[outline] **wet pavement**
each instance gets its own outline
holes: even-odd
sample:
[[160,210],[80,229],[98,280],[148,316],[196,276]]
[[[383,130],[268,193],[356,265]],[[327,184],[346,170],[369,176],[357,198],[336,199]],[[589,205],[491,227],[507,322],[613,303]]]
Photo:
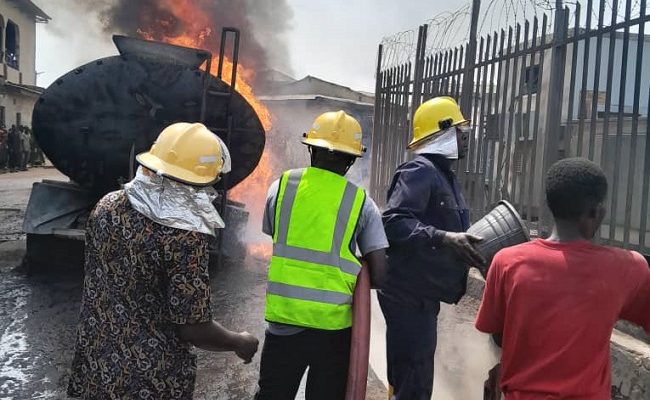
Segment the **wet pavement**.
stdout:
[[467,295],[458,305],[443,305],[439,316],[438,343],[435,364],[434,399],[438,400],[483,399],[484,382],[487,378],[488,372],[498,362],[500,351],[488,335],[478,332],[474,327],[474,321],[479,301]]
[[27,171],[0,174],[0,242],[10,240],[15,240],[24,238],[22,227],[25,211],[33,183],[44,179],[68,181],[69,179],[53,168],[40,168],[32,168]]
[[[28,275],[22,270],[11,267],[19,263],[20,241],[0,244],[0,399],[64,399],[72,354],[81,293],[81,273]],[[473,315],[478,304],[477,300],[466,297],[458,306],[443,306],[440,317],[438,350],[436,356],[435,398],[442,400],[482,398],[482,384],[486,374],[495,362],[496,356],[488,337],[473,330]],[[263,319],[266,262],[257,258],[249,257],[241,261],[229,261],[211,271],[212,291],[212,305],[214,318],[230,329],[246,330],[262,339],[265,326]],[[255,391],[259,362],[259,354],[250,365],[244,365],[235,355],[227,353],[214,353],[197,350],[198,358],[198,370],[195,399],[239,400],[252,398]],[[373,303],[371,358],[372,373],[369,382],[368,399],[385,399],[386,377],[385,373],[384,326],[378,305]],[[8,258],[12,246],[19,248]]]
[[0,263],[0,399],[58,399],[65,398],[63,388],[67,379],[67,369],[70,363],[72,354],[70,348],[74,340],[75,326],[78,314],[81,289],[81,280],[79,276],[46,276],[30,277],[21,270],[12,268],[3,259]]
[[[499,351],[488,336],[477,331],[474,327],[474,318],[479,304],[478,300],[469,296],[465,296],[458,305],[442,304],[438,322],[438,342],[435,358],[434,393],[432,398],[438,400],[479,400],[483,398],[483,384],[487,377],[488,371],[497,363]],[[370,364],[377,375],[387,388],[385,352],[385,325],[376,296],[373,296],[372,313],[373,313]]]
[[[35,169],[28,172],[0,175],[0,399],[64,399],[72,356],[81,294],[81,265],[70,265],[68,272],[29,274],[16,266],[20,264],[25,246],[21,229],[22,219],[32,182],[44,179],[66,179],[54,169]],[[435,398],[441,400],[464,399],[462,400],[482,399],[482,384],[496,357],[488,337],[477,332],[473,327],[473,316],[478,304],[477,300],[467,297],[457,306],[443,306],[440,317],[438,350],[436,356]],[[221,267],[211,269],[213,317],[227,327],[234,330],[246,330],[262,339],[265,327],[263,316],[267,261],[250,255],[240,260],[226,260]],[[251,399],[255,391],[259,365],[259,352],[250,365],[245,365],[233,354],[208,352],[196,350],[198,357],[198,372],[194,399],[227,400]],[[385,326],[378,305],[374,299],[371,350],[371,367],[367,399],[386,399],[386,373],[384,339]],[[305,398],[302,392],[298,398]]]
[[[30,276],[20,270],[3,265],[0,269],[0,399],[63,399],[65,393],[72,353],[81,292],[81,274]],[[482,398],[482,382],[495,360],[488,337],[475,331],[472,326],[476,300],[467,297],[457,306],[444,306],[440,316],[439,345],[436,357],[435,398],[442,400]],[[212,290],[212,303],[214,318],[230,329],[246,330],[263,339],[264,326],[263,316],[266,262],[250,257],[244,262],[227,262],[219,269],[211,270]],[[236,400],[252,398],[255,391],[259,362],[259,353],[251,364],[245,365],[232,353],[214,353],[198,350],[198,372],[194,399]],[[373,333],[371,365],[379,379],[371,374],[368,399],[385,399],[385,357],[383,337],[383,318],[375,311],[373,321]]]
[[[0,262],[0,399],[64,399],[73,351],[76,325],[80,302],[82,280],[80,272],[54,275],[50,274],[29,275],[19,268],[14,268],[8,263]],[[235,330],[246,330],[262,339],[265,327],[263,315],[266,280],[266,262],[251,257],[240,261],[226,261],[222,267],[211,270],[213,317],[228,328]],[[259,365],[259,352],[251,364],[245,365],[233,353],[216,353],[197,350],[198,367],[195,394],[195,399],[226,400],[251,399],[255,392]],[[372,376],[367,399],[385,399],[384,388],[380,381]],[[4,248],[8,242],[0,245],[0,258]]]

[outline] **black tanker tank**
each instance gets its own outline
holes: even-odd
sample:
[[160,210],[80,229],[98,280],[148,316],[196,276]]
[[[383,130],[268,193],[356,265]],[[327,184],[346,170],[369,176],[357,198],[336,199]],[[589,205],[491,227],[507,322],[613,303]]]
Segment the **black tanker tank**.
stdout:
[[[206,51],[124,37],[115,36],[114,41],[121,55],[96,60],[77,68],[57,80],[41,95],[34,108],[32,125],[37,141],[48,158],[56,168],[82,187],[100,193],[118,188],[120,183],[127,181],[133,172],[133,155],[148,150],[160,131],[169,124],[180,121],[196,122],[201,121],[225,141],[229,123],[231,124],[230,147],[233,168],[227,180],[230,189],[247,177],[257,165],[264,149],[265,140],[264,129],[254,109],[239,93],[230,91],[230,86],[214,76],[208,76],[200,67],[211,55]],[[205,102],[205,116],[201,117],[204,98]]]
[[[252,106],[235,89],[203,70],[202,65],[209,71],[212,55],[207,51],[119,36],[113,36],[120,55],[100,59],[81,66],[61,77],[45,90],[35,105],[32,122],[33,131],[42,150],[56,168],[70,178],[70,182],[44,180],[34,184],[25,215],[24,230],[27,235],[27,264],[40,269],[41,265],[49,269],[83,264],[84,227],[89,213],[101,196],[129,180],[135,172],[135,155],[148,150],[163,128],[174,122],[202,122],[228,144],[232,161],[232,171],[215,186],[222,194],[245,179],[257,167],[265,146],[264,128]],[[237,233],[247,220],[248,214],[241,203],[228,202],[227,210],[223,194],[219,201],[219,208],[225,215],[227,232],[218,236],[224,241],[223,246],[218,243],[212,248],[235,257],[241,257],[242,249]],[[235,33],[232,61],[236,65],[240,32],[232,28],[224,28],[219,59],[224,59],[224,42],[227,33]]]

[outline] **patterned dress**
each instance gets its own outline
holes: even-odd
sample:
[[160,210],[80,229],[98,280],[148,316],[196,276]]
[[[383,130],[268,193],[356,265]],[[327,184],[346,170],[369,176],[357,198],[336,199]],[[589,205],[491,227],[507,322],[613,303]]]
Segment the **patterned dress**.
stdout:
[[208,235],[171,228],[156,223],[133,209],[123,191],[108,193],[97,205],[88,222],[86,235],[85,278],[76,345],[68,391],[69,396],[90,399],[192,399],[196,369],[196,358],[190,351],[191,345],[178,339],[174,325],[211,321],[208,263]]

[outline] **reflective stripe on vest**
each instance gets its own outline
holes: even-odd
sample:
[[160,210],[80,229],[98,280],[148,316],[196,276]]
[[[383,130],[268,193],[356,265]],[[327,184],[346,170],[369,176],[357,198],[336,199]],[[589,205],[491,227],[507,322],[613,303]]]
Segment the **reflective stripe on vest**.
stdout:
[[335,292],[313,289],[273,282],[269,282],[268,287],[268,292],[280,296],[298,299],[339,305],[346,304],[351,304],[352,298],[351,296]]
[[[349,248],[365,197],[365,192],[343,178],[328,171],[311,168],[304,170],[291,170],[284,174],[280,184],[275,216],[274,243],[267,294],[266,320],[322,329],[342,329],[351,326],[351,311],[352,295],[361,264]],[[312,219],[308,226],[300,225],[303,221],[291,221],[298,214],[306,212],[328,200],[333,203],[327,208],[334,210],[336,205],[331,201],[336,193],[338,204],[336,217]],[[305,235],[294,239],[290,245],[290,230],[292,226]],[[315,250],[309,240],[319,241],[320,245],[329,244],[327,251]],[[303,189],[310,193],[307,199],[297,200],[301,184],[307,185]],[[327,236],[332,231],[331,241],[326,241],[323,235]]]

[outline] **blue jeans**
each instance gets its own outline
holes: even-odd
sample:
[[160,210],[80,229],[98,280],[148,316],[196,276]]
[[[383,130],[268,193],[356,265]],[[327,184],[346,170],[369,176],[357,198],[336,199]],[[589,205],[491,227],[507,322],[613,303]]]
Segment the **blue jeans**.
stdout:
[[434,358],[437,341],[437,318],[440,308],[440,302],[431,302],[419,304],[410,304],[402,303],[379,293],[378,297],[380,305],[386,321],[387,366],[388,380],[393,389],[393,396],[390,400],[430,400],[432,395],[434,370]]

